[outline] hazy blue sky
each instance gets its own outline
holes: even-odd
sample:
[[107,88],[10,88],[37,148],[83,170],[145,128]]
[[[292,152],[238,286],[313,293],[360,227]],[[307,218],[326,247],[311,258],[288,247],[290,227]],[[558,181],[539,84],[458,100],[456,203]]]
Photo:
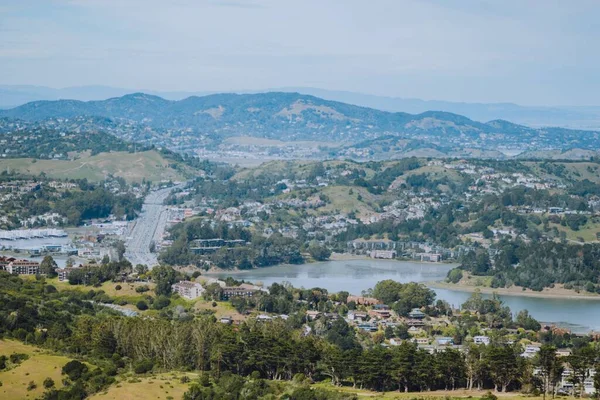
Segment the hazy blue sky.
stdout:
[[393,96],[475,102],[510,102],[546,105],[600,105],[600,0],[228,0],[1,0],[0,5],[0,83],[43,85],[57,87],[99,84],[137,89],[199,91],[259,89],[292,86],[306,86]]

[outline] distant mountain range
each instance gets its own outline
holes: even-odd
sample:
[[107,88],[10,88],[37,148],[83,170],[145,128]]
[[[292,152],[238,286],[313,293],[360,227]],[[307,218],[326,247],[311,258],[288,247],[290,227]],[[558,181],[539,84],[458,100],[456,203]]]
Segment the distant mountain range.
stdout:
[[51,120],[54,127],[65,119],[92,118],[95,128],[101,130],[105,124],[113,132],[127,132],[118,126],[136,124],[135,136],[125,139],[161,145],[178,150],[193,150],[204,146],[209,142],[216,145],[229,138],[242,136],[290,142],[309,141],[343,145],[346,152],[338,155],[362,154],[370,147],[379,146],[382,154],[392,148],[398,151],[415,151],[419,149],[429,149],[454,154],[465,149],[477,149],[496,152],[505,150],[534,151],[559,150],[576,148],[594,150],[600,148],[600,132],[551,128],[532,128],[501,120],[480,123],[458,114],[436,111],[413,114],[378,110],[296,93],[270,92],[254,94],[216,94],[199,97],[195,96],[175,101],[148,94],[136,93],[106,100],[85,102],[76,100],[36,101],[12,109],[0,111],[0,117],[41,123]]
[[[256,92],[242,91],[237,93],[243,94],[275,92],[294,92],[311,95],[321,98],[385,111],[418,114],[432,110],[448,112],[463,115],[475,121],[484,122],[501,119],[533,127],[554,126],[578,129],[600,129],[600,106],[578,107],[567,107],[523,106],[511,103],[466,103],[379,96],[359,93],[302,87],[288,87]],[[58,89],[40,86],[22,85],[0,85],[0,108],[10,108],[38,100],[50,100],[69,99],[86,101],[107,99],[131,94],[136,91],[129,89],[104,86],[86,86]],[[169,92],[143,91],[148,94],[156,95],[169,100],[181,100],[191,96],[203,96],[217,93],[211,92],[195,92],[173,91]]]

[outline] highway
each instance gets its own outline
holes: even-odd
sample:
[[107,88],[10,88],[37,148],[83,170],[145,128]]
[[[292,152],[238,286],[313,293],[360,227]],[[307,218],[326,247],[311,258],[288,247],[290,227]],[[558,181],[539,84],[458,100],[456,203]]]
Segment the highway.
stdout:
[[167,221],[167,206],[162,204],[172,190],[181,186],[157,190],[149,193],[145,198],[141,213],[132,225],[125,243],[126,247],[125,258],[131,262],[134,266],[138,264],[145,264],[150,269],[158,264],[157,256],[149,251],[151,242],[153,241],[158,242],[162,237]]

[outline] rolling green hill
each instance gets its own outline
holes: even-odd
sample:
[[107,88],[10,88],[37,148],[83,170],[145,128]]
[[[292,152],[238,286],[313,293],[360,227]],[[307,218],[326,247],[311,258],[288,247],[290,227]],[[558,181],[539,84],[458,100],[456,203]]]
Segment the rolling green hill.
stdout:
[[85,178],[91,181],[101,181],[108,175],[124,178],[128,182],[140,182],[144,180],[152,182],[157,182],[165,180],[181,181],[198,173],[190,167],[167,159],[154,150],[135,153],[123,152],[109,152],[92,155],[88,152],[78,154],[76,159],[68,160],[43,160],[28,158],[0,159],[0,170],[16,171],[33,175],[44,173],[49,177],[63,179],[81,179]]

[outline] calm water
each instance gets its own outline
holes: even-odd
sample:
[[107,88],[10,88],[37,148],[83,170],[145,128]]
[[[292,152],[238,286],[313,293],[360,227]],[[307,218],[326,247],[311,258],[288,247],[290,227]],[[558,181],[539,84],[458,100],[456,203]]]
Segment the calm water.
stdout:
[[[456,264],[435,264],[374,260],[349,260],[347,261],[332,261],[301,265],[283,265],[236,273],[235,278],[255,282],[262,282],[266,287],[275,282],[280,283],[284,281],[290,282],[293,286],[306,288],[321,287],[333,292],[345,290],[353,294],[359,294],[364,290],[371,288],[380,280],[391,279],[401,282],[430,282],[444,279],[447,273]],[[575,332],[587,332],[591,330],[600,330],[600,301],[581,299],[551,299],[520,296],[500,296],[516,315],[519,310],[527,309],[537,319],[542,322],[550,322],[570,328]],[[470,293],[445,289],[434,288],[438,299],[442,299],[455,306],[459,306],[469,297]],[[223,279],[228,273],[216,274]]]

